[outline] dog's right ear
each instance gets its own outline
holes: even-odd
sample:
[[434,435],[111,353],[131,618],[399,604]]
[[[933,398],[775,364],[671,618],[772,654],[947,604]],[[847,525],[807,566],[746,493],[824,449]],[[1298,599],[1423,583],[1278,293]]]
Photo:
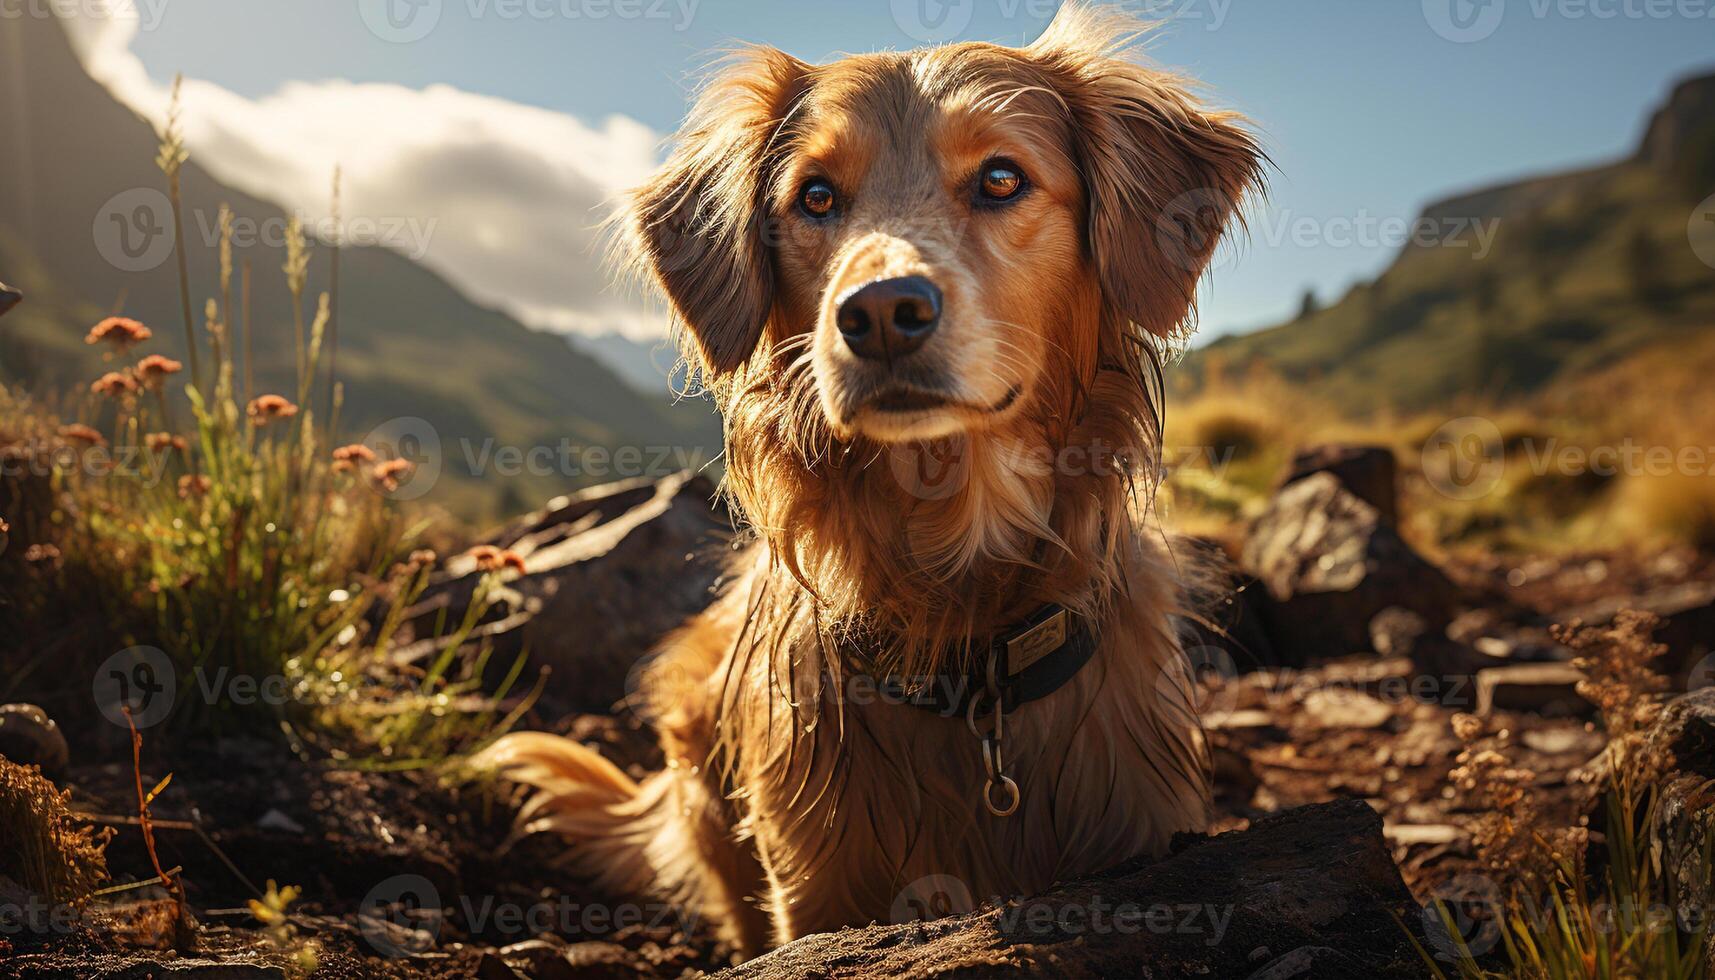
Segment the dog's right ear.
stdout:
[[709,375],[717,376],[740,368],[755,351],[773,302],[773,267],[763,238],[768,210],[765,195],[776,133],[802,87],[810,66],[778,50],[759,47],[743,50],[708,82],[678,135],[676,146],[666,164],[630,197],[625,218],[633,258],[663,290],[688,338],[687,349]]

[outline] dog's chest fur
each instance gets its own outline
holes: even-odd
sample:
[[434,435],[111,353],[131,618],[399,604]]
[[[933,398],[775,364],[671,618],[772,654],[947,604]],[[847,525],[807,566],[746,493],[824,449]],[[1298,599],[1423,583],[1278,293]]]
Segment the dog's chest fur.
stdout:
[[[1020,784],[1021,804],[1010,817],[993,817],[982,803],[986,778],[978,740],[964,720],[875,697],[871,683],[823,667],[824,652],[807,617],[759,654],[746,657],[738,645],[721,716],[742,828],[752,836],[767,877],[776,932],[780,940],[855,923],[917,917],[925,903],[962,903],[1032,894],[1070,876],[1101,870],[1133,856],[1162,853],[1174,832],[1203,828],[1208,810],[1207,752],[1189,700],[1183,658],[1164,615],[1167,598],[1150,589],[1103,617],[1097,653],[1069,684],[1006,715],[1003,744],[1005,770]],[[1160,577],[1142,564],[1129,576],[1134,586]]]

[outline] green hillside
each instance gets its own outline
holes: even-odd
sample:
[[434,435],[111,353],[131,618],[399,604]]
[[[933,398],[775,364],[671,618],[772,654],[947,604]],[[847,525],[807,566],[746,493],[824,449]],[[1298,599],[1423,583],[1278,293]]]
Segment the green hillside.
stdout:
[[[479,456],[484,446],[699,446],[708,457],[719,447],[718,423],[705,402],[677,404],[640,394],[559,336],[532,331],[503,313],[477,306],[435,273],[386,248],[346,248],[341,257],[338,368],[347,393],[341,434],[357,439],[384,420],[408,415],[429,420],[441,438],[445,475],[429,499],[471,516],[487,516],[601,477],[560,474],[470,475],[466,447]],[[164,189],[153,130],[83,72],[57,21],[38,17],[0,18],[0,279],[26,291],[27,303],[0,323],[0,379],[41,391],[80,390],[98,372],[99,356],[81,341],[89,326],[116,307],[154,327],[150,351],[183,357],[184,340],[175,267],[170,259],[139,271],[125,271],[125,252],[114,262],[117,234],[145,256],[138,228],[116,229],[114,199],[147,201],[146,193]],[[192,160],[182,173],[194,309],[218,290],[218,259],[210,234],[221,204],[277,233],[235,250],[235,261],[253,266],[253,325],[259,390],[291,393],[294,358],[292,318],[277,231],[283,224],[281,208],[218,183]],[[328,288],[331,248],[313,248],[309,289]],[[155,215],[145,211],[137,227],[146,228]],[[120,218],[137,213],[128,203]]]
[[1451,199],[1426,209],[1426,219],[1496,224],[1491,253],[1477,260],[1471,248],[1407,246],[1384,274],[1324,308],[1272,329],[1216,341],[1188,357],[1178,376],[1193,387],[1211,365],[1237,373],[1259,363],[1293,381],[1313,382],[1318,393],[1346,410],[1365,411],[1383,407],[1412,411],[1441,406],[1460,397],[1503,399],[1525,396],[1610,366],[1643,347],[1702,339],[1692,334],[1715,325],[1715,268],[1699,258],[1688,235],[1701,234],[1705,254],[1715,256],[1715,225],[1695,222],[1700,203],[1715,193],[1715,75],[1682,82],[1650,123],[1639,150],[1627,159],[1594,169],[1533,179]]

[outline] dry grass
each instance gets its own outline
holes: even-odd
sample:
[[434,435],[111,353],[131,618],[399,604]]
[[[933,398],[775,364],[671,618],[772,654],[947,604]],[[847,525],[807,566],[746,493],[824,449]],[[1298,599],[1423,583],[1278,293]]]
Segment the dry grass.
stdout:
[[[1229,532],[1259,511],[1296,450],[1331,441],[1390,447],[1401,465],[1402,529],[1418,546],[1431,550],[1464,549],[1546,553],[1575,549],[1646,548],[1680,543],[1715,550],[1715,443],[1706,420],[1715,417],[1715,395],[1704,379],[1715,370],[1715,339],[1643,352],[1606,372],[1560,386],[1526,401],[1473,400],[1432,414],[1349,416],[1318,395],[1314,384],[1296,385],[1257,367],[1237,378],[1210,359],[1201,384],[1187,385],[1169,401],[1166,442],[1171,470],[1164,494],[1164,513],[1180,528],[1205,533]],[[1499,459],[1497,475],[1474,494],[1448,494],[1436,488],[1449,461],[1445,434],[1454,419],[1484,419],[1484,442],[1455,444],[1460,459]]]
[[55,905],[79,907],[107,877],[105,849],[111,830],[101,832],[72,818],[66,793],[62,793],[33,767],[22,767],[0,757],[0,852],[0,874]]

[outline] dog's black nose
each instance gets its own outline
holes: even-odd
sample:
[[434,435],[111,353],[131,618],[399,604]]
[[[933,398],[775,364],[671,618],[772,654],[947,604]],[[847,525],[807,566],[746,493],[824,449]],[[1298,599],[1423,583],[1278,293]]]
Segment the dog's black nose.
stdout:
[[921,347],[938,324],[942,305],[941,290],[921,275],[872,281],[848,293],[838,304],[837,324],[849,348],[860,358],[891,361],[909,354]]

